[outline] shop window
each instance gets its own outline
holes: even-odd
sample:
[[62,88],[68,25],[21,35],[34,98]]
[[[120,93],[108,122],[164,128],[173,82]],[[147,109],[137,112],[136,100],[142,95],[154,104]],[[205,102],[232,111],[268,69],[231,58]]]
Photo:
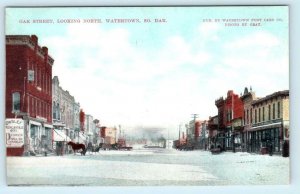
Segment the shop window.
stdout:
[[32,125],[31,124],[30,133],[30,137],[33,139],[36,137],[37,127],[38,126]]
[[20,92],[14,92],[12,95],[12,101],[13,103],[12,112],[15,112],[20,111]]

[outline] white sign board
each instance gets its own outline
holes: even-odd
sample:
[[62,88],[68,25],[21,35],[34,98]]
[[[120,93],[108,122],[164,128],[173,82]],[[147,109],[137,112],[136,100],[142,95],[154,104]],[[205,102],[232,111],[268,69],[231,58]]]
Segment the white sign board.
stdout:
[[24,120],[20,119],[6,119],[5,122],[6,141],[6,147],[10,147],[15,148],[22,147],[24,144]]
[[34,81],[34,71],[32,70],[28,70],[28,80],[30,81]]

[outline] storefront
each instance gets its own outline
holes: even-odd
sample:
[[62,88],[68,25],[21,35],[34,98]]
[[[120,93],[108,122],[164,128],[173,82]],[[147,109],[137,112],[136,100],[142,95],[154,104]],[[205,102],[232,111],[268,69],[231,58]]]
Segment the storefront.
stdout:
[[52,141],[53,137],[52,136],[53,126],[48,124],[44,124],[44,128],[42,136],[42,143],[44,147],[44,151],[48,152],[52,152],[55,151],[51,148],[53,147]]
[[63,130],[57,129],[53,129],[53,148],[55,151],[56,155],[64,155],[68,153],[69,151],[67,144],[67,142],[71,141],[71,139],[65,134]]
[[233,150],[234,152],[238,151],[242,151],[245,150],[244,138],[243,129],[244,129],[242,123],[242,118],[237,118],[232,120],[232,125],[233,129],[232,136]]
[[274,123],[272,124],[255,127],[252,128],[248,135],[248,144],[249,152],[253,152],[265,154],[264,153],[266,149],[268,153],[269,152],[276,153],[280,153],[282,150],[282,145],[281,147],[282,141],[282,124],[283,123],[279,122],[278,123]]
[[87,138],[88,138],[84,133],[80,131],[77,138],[76,137],[76,142],[79,143],[87,145]]
[[225,134],[225,150],[232,150],[233,146],[233,142],[232,133],[233,135],[232,131],[232,127],[230,126],[229,126],[226,128],[227,130]]

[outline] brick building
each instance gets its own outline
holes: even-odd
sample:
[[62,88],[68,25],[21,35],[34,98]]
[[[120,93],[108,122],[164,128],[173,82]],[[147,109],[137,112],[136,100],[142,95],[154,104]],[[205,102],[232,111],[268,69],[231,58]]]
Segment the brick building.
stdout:
[[106,127],[104,126],[100,128],[100,136],[102,140],[101,144],[102,143],[109,145],[115,144],[117,142],[116,137],[117,129],[113,127],[114,128],[110,127]]
[[54,134],[56,134],[53,139],[54,143],[54,147],[57,151],[59,148],[61,153],[68,153],[68,146],[66,146],[66,143],[71,140],[74,141],[79,141],[79,126],[80,128],[79,116],[80,104],[76,102],[74,96],[71,95],[68,90],[64,90],[60,85],[58,76],[54,76],[52,80],[52,92],[53,108],[52,106],[53,112],[53,120]]
[[268,151],[280,153],[282,152],[282,148],[284,143],[288,143],[289,139],[289,93],[288,89],[283,91],[279,91],[266,96],[266,97],[258,99],[252,102],[252,127],[253,128],[249,129],[248,140],[249,152],[257,152],[264,153]]
[[7,148],[7,155],[22,155],[25,153],[40,153],[45,149],[49,149],[52,137],[52,97],[52,68],[54,61],[48,54],[48,47],[39,47],[37,36],[19,35],[8,35],[6,38],[6,118],[20,118],[24,120],[24,145],[17,148]]
[[216,140],[218,132],[218,115],[211,117],[209,117],[209,120],[207,122],[208,140],[208,146],[209,150],[211,148],[215,148],[216,146]]
[[221,147],[223,150],[225,147],[225,142],[226,124],[226,120],[224,119],[225,111],[225,101],[223,97],[218,98],[220,99],[215,100],[215,104],[218,110],[218,114],[217,117],[218,117],[217,122],[218,123],[217,130],[217,136],[216,134],[214,141],[215,139],[215,147]]
[[243,151],[250,151],[249,143],[248,141],[249,131],[251,131],[252,127],[252,121],[253,123],[252,116],[252,110],[253,112],[252,106],[252,102],[258,99],[256,96],[255,92],[253,92],[251,86],[249,92],[247,86],[244,90],[244,94],[241,97],[242,102],[243,100],[244,108],[244,118],[242,124],[243,122],[243,133],[241,143],[242,144],[241,146]]
[[239,95],[235,94],[232,90],[227,91],[227,95],[226,100],[222,97],[215,101],[215,103],[218,109],[218,125],[219,130],[218,143],[222,148],[226,150],[230,150],[233,149],[235,136],[233,123],[238,120],[242,120],[243,116],[244,109],[242,100],[240,99]]

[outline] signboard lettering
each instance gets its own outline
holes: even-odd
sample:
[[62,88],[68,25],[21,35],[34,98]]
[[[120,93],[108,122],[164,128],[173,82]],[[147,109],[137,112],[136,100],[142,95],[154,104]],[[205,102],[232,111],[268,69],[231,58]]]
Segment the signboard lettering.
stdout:
[[24,145],[24,120],[20,119],[6,119],[5,122],[6,141],[6,147],[16,148],[21,147]]

